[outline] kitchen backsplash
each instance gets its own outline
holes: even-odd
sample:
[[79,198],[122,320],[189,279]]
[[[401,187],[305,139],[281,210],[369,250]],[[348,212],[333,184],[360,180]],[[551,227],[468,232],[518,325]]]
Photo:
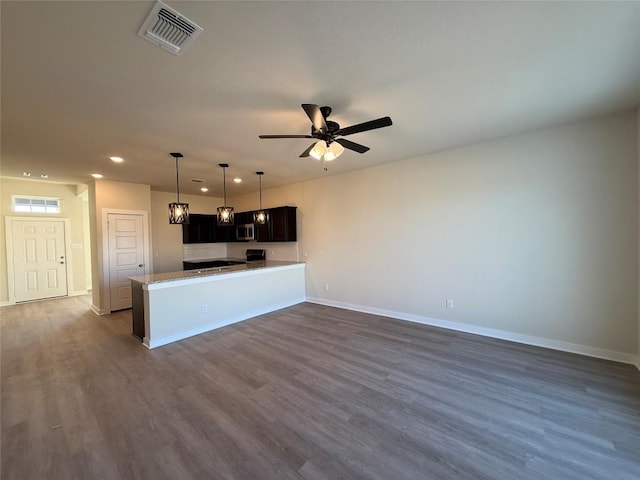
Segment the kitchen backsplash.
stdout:
[[[216,258],[224,258],[229,256],[228,251],[227,244],[223,243],[207,243],[203,244],[183,244],[183,260],[192,260]],[[244,256],[244,252],[243,250],[242,256]]]
[[245,243],[231,243],[227,244],[227,257],[234,258],[244,258],[246,249],[266,249],[266,260],[294,261],[298,261],[298,242],[271,242],[267,243],[253,242],[247,242]]
[[267,243],[251,242],[244,242],[240,243],[217,243],[195,244],[183,244],[183,260],[192,260],[222,258],[245,258],[246,254],[246,249],[265,249],[267,260],[294,261],[299,261],[298,242],[271,242]]

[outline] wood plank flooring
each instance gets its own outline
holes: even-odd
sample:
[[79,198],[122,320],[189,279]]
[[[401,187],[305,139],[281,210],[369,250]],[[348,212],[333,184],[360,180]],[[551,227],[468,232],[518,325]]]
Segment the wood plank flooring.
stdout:
[[640,476],[640,373],[632,366],[305,303],[150,351],[131,336],[131,311],[100,317],[90,312],[86,296],[4,307],[1,311],[1,479],[14,479],[382,479],[523,479],[638,480]]

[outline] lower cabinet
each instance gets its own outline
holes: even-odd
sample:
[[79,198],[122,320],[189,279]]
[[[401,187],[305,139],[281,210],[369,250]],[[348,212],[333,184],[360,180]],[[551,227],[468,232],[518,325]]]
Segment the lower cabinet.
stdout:
[[139,340],[143,341],[145,336],[144,309],[144,305],[143,284],[137,281],[131,280],[132,304],[132,332]]

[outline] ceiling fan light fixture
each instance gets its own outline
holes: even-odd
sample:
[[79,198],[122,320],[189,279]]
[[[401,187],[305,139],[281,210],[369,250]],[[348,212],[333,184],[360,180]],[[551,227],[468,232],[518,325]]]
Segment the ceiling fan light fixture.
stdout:
[[173,152],[169,154],[175,159],[176,171],[176,179],[177,201],[169,204],[169,224],[189,224],[189,205],[186,203],[180,202],[179,195],[179,180],[178,159],[183,157],[182,153]]
[[330,161],[334,160],[340,156],[344,151],[344,147],[336,142],[332,142],[330,146],[327,149],[324,155],[324,161]]
[[321,140],[316,143],[314,147],[309,153],[310,156],[317,160],[321,160],[325,154],[327,150],[327,145],[325,141]]
[[223,170],[223,195],[224,205],[217,208],[217,225],[234,225],[234,211],[233,207],[228,207],[226,204],[226,169],[230,166],[225,163],[220,163],[219,165]]

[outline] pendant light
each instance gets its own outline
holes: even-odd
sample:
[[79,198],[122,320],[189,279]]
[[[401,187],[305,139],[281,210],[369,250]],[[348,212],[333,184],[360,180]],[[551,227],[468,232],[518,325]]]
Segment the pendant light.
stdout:
[[169,154],[175,158],[176,172],[176,179],[177,201],[169,204],[169,224],[189,224],[189,207],[187,203],[181,203],[179,196],[179,177],[178,160],[184,156],[178,152],[173,152]]
[[259,177],[259,210],[254,213],[254,223],[258,224],[263,225],[267,222],[267,213],[262,208],[262,177],[265,173],[261,171],[255,172]]
[[219,165],[223,170],[223,193],[224,205],[217,208],[217,225],[234,225],[234,211],[233,207],[226,206],[226,169],[230,166],[225,163],[220,163]]

